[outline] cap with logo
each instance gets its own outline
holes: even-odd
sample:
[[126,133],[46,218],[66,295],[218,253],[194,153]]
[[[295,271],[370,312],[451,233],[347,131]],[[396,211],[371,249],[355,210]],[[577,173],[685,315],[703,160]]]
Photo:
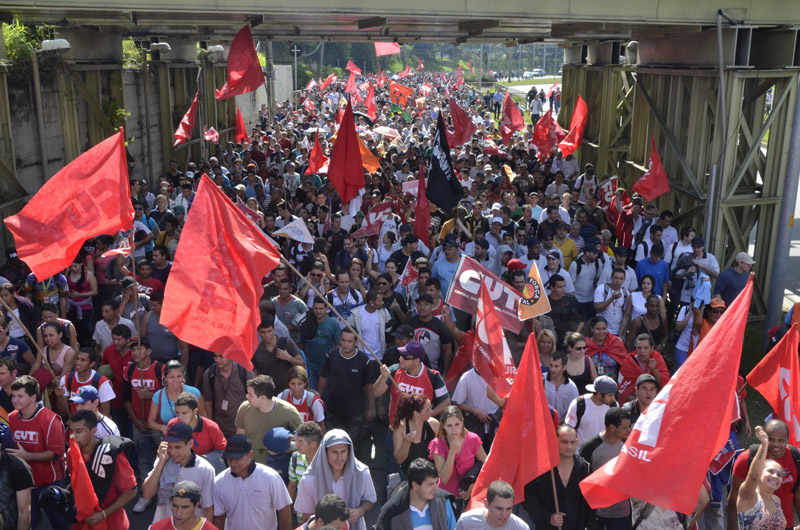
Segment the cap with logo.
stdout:
[[246,456],[252,449],[252,444],[250,439],[244,434],[236,434],[231,436],[222,455],[222,459],[237,459]]
[[202,491],[199,485],[194,482],[186,480],[187,481],[181,481],[175,484],[172,489],[170,494],[170,498],[182,498],[187,499],[195,503],[201,500],[202,496]]

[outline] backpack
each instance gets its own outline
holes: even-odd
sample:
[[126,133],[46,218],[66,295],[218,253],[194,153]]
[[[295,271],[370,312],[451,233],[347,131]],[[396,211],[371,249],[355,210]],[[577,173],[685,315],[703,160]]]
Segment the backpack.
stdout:
[[[787,444],[787,447],[793,459],[796,469],[795,475],[796,479],[792,491],[796,490],[800,484],[799,476],[800,478],[800,449],[791,444]],[[748,464],[748,470],[752,463],[759,447],[759,445],[755,444],[749,447]]]
[[[66,384],[67,392],[71,394],[72,384],[74,381],[76,372],[74,371],[67,374],[65,382]],[[100,381],[103,375],[96,370],[92,378],[90,384],[99,391]]]
[[[586,409],[586,395],[582,395],[577,398],[576,409],[576,424],[574,427],[577,431],[580,426],[582,418],[585,413]],[[617,406],[619,405],[615,402],[613,406]]]
[[[306,406],[308,409],[309,413],[313,415],[313,411],[312,408],[315,403],[319,401],[322,402],[323,410],[327,407],[318,392],[312,389],[308,388],[306,390],[307,394],[305,402]],[[290,394],[291,394],[291,390],[287,388],[282,391],[277,397],[293,405]],[[312,419],[309,421],[314,421],[312,415]]]
[[[598,258],[594,261],[595,269],[596,269],[595,274],[598,275],[599,273],[601,263],[605,264],[604,263],[605,259],[598,253]],[[576,278],[580,276],[583,265],[583,261],[579,258],[574,260],[576,264]]]
[[[216,362],[209,367],[208,371],[208,375],[209,385],[213,396],[215,392],[214,384],[217,371],[217,367]],[[244,388],[246,389],[247,385],[247,376],[246,369],[242,366],[236,362],[236,364],[238,375],[241,381]]]
[[[624,306],[630,293],[626,290],[626,289],[622,288],[620,289],[623,295],[623,302],[622,300],[623,306]],[[610,287],[607,283],[605,286],[604,284],[604,299],[606,299],[609,295],[611,291]]]

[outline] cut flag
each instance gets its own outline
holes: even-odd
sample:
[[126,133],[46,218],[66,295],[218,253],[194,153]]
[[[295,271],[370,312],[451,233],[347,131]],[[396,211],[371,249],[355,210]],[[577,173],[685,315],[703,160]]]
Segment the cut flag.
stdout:
[[373,123],[376,118],[377,114],[375,102],[375,98],[374,87],[371,81],[369,84],[369,89],[366,100],[367,114],[373,121]]
[[[101,511],[99,500],[96,494],[79,446],[73,437],[69,437],[69,449],[67,455],[69,459],[69,465],[73,495],[76,511],[75,517],[78,522],[70,528],[104,530],[108,527],[105,519],[94,525],[89,525],[85,520],[96,513]],[[100,458],[111,458],[101,453]]]
[[390,94],[390,98],[392,102],[403,107],[407,105],[409,97],[413,94],[413,89],[395,82],[391,80],[389,84]]
[[800,446],[800,361],[798,361],[798,323],[793,323],[791,328],[773,348],[753,369],[747,376],[746,380],[748,384],[759,392],[771,406],[775,417],[784,421],[790,428],[789,444]]
[[364,223],[357,231],[352,234],[353,237],[367,237],[367,236],[379,234],[383,221],[391,216],[392,212],[392,202],[385,202],[374,205],[367,213]]
[[449,103],[452,123],[455,131],[452,134],[446,129],[448,145],[454,147],[462,145],[471,139],[477,130],[476,126],[463,109],[456,103],[455,99],[451,97]]
[[134,234],[134,230],[130,230],[128,236],[120,240],[119,246],[113,249],[106,251],[100,257],[105,258],[118,255],[119,254],[125,257],[131,256],[131,250],[134,246],[133,241]]
[[407,287],[413,282],[417,281],[418,275],[418,270],[413,266],[411,259],[406,260],[406,265],[399,279],[402,286]]
[[328,172],[328,178],[338,192],[343,203],[350,202],[365,185],[360,147],[361,142],[356,133],[353,115],[352,102],[348,100],[346,109],[343,116],[340,127],[337,133],[337,138],[330,157]]
[[518,311],[520,320],[526,320],[547,313],[551,310],[549,299],[546,293],[535,261],[531,263],[531,269],[528,275],[519,304]]
[[237,114],[235,136],[235,141],[243,143],[248,142],[249,140],[246,127],[240,109],[237,105]]
[[252,37],[249,25],[245,25],[237,34],[232,43],[229,51],[227,63],[227,81],[221,90],[216,90],[216,99],[220,100],[257,90],[266,81],[258,57]]
[[[695,351],[661,390],[651,404],[638,419],[619,454],[581,482],[580,487],[589,505],[594,508],[606,507],[633,496],[661,508],[689,514],[694,510],[709,464],[729,439],[731,413],[738,399],[736,392],[737,375],[753,287],[752,276],[744,289],[700,343]],[[705,428],[701,437],[697,432],[698,424]]]
[[258,316],[258,302],[264,292],[260,280],[276,267],[282,257],[261,230],[248,219],[207,176],[202,176],[177,249],[164,296],[161,322],[181,340],[232,359],[248,369],[252,369],[251,359],[258,343],[254,322]]
[[320,84],[320,91],[322,91],[326,89],[331,83],[335,82],[336,78],[336,74],[332,73]]
[[525,485],[544,473],[554,468],[559,463],[558,444],[552,418],[544,390],[535,334],[531,333],[528,339],[514,384],[508,397],[502,418],[489,454],[479,474],[471,495],[471,508],[483,502],[489,485],[496,480],[506,481],[514,488],[514,504],[523,503]]
[[450,150],[445,133],[446,129],[443,119],[443,113],[439,111],[432,146],[431,165],[428,176],[428,182],[426,192],[426,198],[441,208],[447,213],[457,206],[459,201],[463,195],[463,189],[459,180],[455,174],[450,154]]
[[306,91],[308,91],[312,89],[316,86],[317,86],[317,82],[312,76],[305,88]]
[[574,111],[571,119],[569,131],[565,138],[559,144],[559,149],[565,157],[574,152],[579,148],[582,142],[583,134],[588,116],[588,108],[586,103],[580,95],[579,95],[575,105]]
[[651,136],[651,143],[652,149],[650,155],[649,170],[633,185],[633,190],[641,194],[647,201],[651,201],[661,195],[670,191],[669,181],[655,144],[654,138]]
[[542,115],[535,126],[531,141],[538,149],[537,157],[544,158],[548,157],[552,150],[566,135],[561,127],[552,117],[552,110],[548,110],[544,115]]
[[523,116],[516,104],[513,101],[507,89],[506,91],[503,104],[502,117],[499,126],[504,146],[508,146],[510,139],[514,132],[524,129],[525,125]]
[[204,131],[203,136],[204,140],[209,141],[216,143],[219,141],[219,134],[212,126],[210,129],[204,126]]
[[376,56],[380,57],[381,56],[396,54],[401,52],[400,46],[398,43],[390,42],[374,42]]
[[494,304],[485,282],[481,281],[480,293],[476,317],[473,362],[475,369],[500,398],[506,398],[512,389],[508,378],[513,378],[513,373],[509,370],[514,366]]
[[124,132],[121,128],[118,133],[104,140],[71,162],[46,182],[19,213],[5,219],[5,224],[14,237],[19,258],[25,262],[39,280],[44,280],[68,267],[73,261],[86,240],[101,234],[111,234],[131,228],[134,218],[124,139]]
[[348,62],[345,68],[347,70],[354,74],[358,75],[362,75],[362,71],[352,60],[348,60]]
[[199,89],[198,89],[189,108],[180,123],[174,134],[175,141],[173,147],[186,142],[187,140],[191,138],[194,126],[199,94]]
[[309,164],[304,174],[309,175],[322,172],[324,167],[326,173],[329,161],[328,157],[324,155],[319,138],[319,129],[316,133],[316,138],[311,150],[309,157]]
[[426,247],[430,245],[429,234],[430,234],[431,216],[429,202],[426,196],[424,166],[420,167],[418,183],[417,202],[415,209],[415,218],[414,233]]

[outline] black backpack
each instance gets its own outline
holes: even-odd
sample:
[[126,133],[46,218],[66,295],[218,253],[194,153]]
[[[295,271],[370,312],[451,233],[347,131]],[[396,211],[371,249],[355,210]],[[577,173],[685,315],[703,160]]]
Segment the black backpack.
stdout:
[[[213,396],[215,392],[214,384],[217,373],[217,367],[216,363],[210,366],[208,370],[208,375],[209,385]],[[246,370],[241,364],[235,363],[237,368],[237,372],[240,379],[244,388],[247,389],[247,375]]]
[[[574,427],[577,431],[580,426],[582,418],[585,413],[586,409],[586,395],[582,395],[577,398],[576,409],[576,424]],[[619,405],[615,402],[613,406],[615,407]]]

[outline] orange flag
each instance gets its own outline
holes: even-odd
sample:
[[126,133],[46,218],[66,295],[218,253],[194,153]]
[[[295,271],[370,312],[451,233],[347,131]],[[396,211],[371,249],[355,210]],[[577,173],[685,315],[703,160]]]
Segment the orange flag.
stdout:
[[240,109],[237,105],[237,115],[235,137],[235,142],[246,142],[250,140],[247,134],[247,130]]
[[190,107],[186,113],[174,134],[175,141],[173,145],[174,146],[184,143],[190,138],[191,138],[194,125],[198,99],[199,95],[199,89],[198,89]]
[[261,279],[280,263],[280,255],[263,232],[242,213],[207,176],[203,176],[197,191],[178,246],[165,293],[161,318],[161,323],[182,340],[196,346],[223,355],[252,370],[251,358],[257,346],[256,325],[258,318],[258,302],[263,293]]
[[362,167],[366,169],[370,173],[375,173],[380,167],[380,159],[371,153],[360,137],[358,138],[359,144],[359,150],[361,155]]
[[390,92],[390,98],[392,102],[400,105],[403,107],[407,106],[408,99],[413,93],[413,88],[402,85],[391,80],[389,84]]
[[105,519],[93,526],[85,523],[85,519],[97,512],[101,510],[98,498],[96,494],[86,467],[81,451],[74,439],[70,436],[68,456],[70,463],[71,479],[76,510],[76,518],[79,522],[72,527],[101,530],[105,530],[107,527]]
[[753,369],[746,378],[747,383],[758,391],[772,407],[775,417],[784,421],[789,426],[790,434],[789,442],[796,446],[800,446],[800,362],[798,358],[798,324],[794,323],[788,332],[775,346]]
[[524,488],[527,483],[556,466],[559,460],[555,428],[544,390],[535,334],[531,333],[529,338],[494,441],[491,450],[474,486],[471,501],[471,508],[485,500],[488,487],[494,480],[503,480],[512,485],[515,493],[514,502],[519,504],[525,500]]
[[118,133],[106,139],[78,157],[48,180],[19,213],[5,219],[5,224],[14,236],[19,257],[29,266],[39,280],[44,280],[68,267],[87,239],[103,234],[112,234],[131,227],[134,218],[124,140],[124,133],[121,128]]
[[237,34],[232,43],[229,51],[227,65],[227,81],[221,90],[216,90],[216,99],[221,100],[256,90],[266,82],[264,76],[255,47],[249,25],[245,25]]
[[518,311],[520,320],[526,320],[542,314],[548,313],[551,309],[549,299],[545,291],[536,263],[532,262],[531,267],[520,301]]

